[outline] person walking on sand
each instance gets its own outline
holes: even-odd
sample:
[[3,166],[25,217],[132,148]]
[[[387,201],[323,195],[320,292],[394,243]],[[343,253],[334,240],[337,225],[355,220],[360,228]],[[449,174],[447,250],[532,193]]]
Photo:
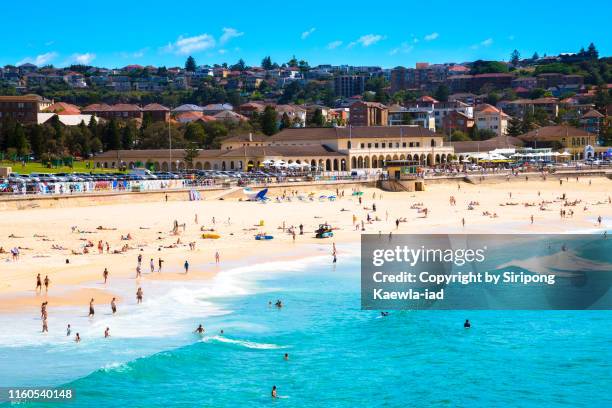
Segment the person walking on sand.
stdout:
[[164,261],[161,257],[159,258],[158,259],[158,272],[161,272],[162,268],[162,266]]
[[220,255],[218,251],[216,251],[215,254],[215,263],[218,264],[220,263]]
[[94,298],[91,298],[89,305],[89,312],[88,317],[93,318],[95,313],[94,308]]
[[36,290],[37,292],[42,291],[42,284],[41,277],[40,273],[38,273],[36,279]]
[[45,291],[47,294],[50,282],[49,277],[48,279],[48,275],[46,275],[44,281]]
[[462,218],[461,223],[462,221],[462,227],[465,227],[465,218]]
[[109,327],[106,327],[105,331],[104,332],[104,338],[109,338],[110,336],[110,331]]
[[136,294],[137,299],[137,303],[140,304],[142,303],[143,297],[143,292],[141,287],[139,287]]
[[532,214],[530,217],[531,224],[535,223],[534,222],[534,217]]
[[600,216],[598,216],[597,221],[599,226],[601,226],[602,221],[602,217]]
[[141,267],[139,263],[136,268],[136,278],[140,278],[141,276]]
[[45,319],[47,316],[47,306],[48,302],[46,301],[41,304],[41,319]]
[[187,274],[189,269],[189,264],[187,260],[186,260],[184,264],[185,274]]
[[154,261],[154,260],[152,257],[150,260],[150,269],[151,273],[153,273],[155,268]]
[[107,281],[109,273],[106,267],[103,272],[104,285],[105,284],[107,283]]
[[117,298],[113,297],[110,304],[111,306],[111,310],[113,315],[115,315],[117,311],[116,303],[116,299]]
[[66,330],[66,335],[68,338],[71,334],[71,326],[72,325],[68,324]]

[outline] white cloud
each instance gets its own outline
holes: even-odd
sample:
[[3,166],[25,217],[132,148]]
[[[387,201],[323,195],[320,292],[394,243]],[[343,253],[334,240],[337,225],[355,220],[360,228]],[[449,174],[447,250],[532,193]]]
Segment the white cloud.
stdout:
[[49,52],[47,53],[41,54],[33,58],[31,57],[27,57],[20,61],[15,64],[17,65],[21,65],[25,63],[30,63],[34,64],[38,66],[42,66],[48,64],[59,55],[55,52]]
[[227,53],[227,50],[225,49],[219,49],[218,53],[222,55]]
[[301,39],[303,40],[310,36],[316,29],[317,28],[313,27],[308,30],[303,32],[301,35]]
[[471,46],[470,45],[470,49],[475,50],[481,47],[487,47],[493,44],[493,40],[492,38],[488,38],[478,43],[480,44],[475,44]]
[[363,46],[368,47],[386,38],[384,36],[377,34],[368,34],[362,36],[358,39],[355,41],[350,43],[348,47],[351,47],[359,43]]
[[343,44],[343,42],[339,40],[334,41],[330,42],[327,46],[328,49],[332,50],[337,48]]
[[395,55],[399,53],[407,53],[411,52],[414,48],[415,47],[405,42],[400,45],[400,46],[393,49],[389,52],[389,55]]
[[239,32],[237,29],[233,28],[223,28],[223,33],[220,38],[218,42],[222,45],[225,44],[231,40],[231,39],[243,36],[244,34],[243,32]]
[[76,53],[72,55],[72,60],[77,63],[79,64],[86,65],[92,62],[96,57],[97,56],[93,53],[84,53],[82,54]]
[[208,34],[202,34],[197,36],[187,37],[180,36],[175,43],[169,43],[166,47],[162,48],[167,52],[172,52],[176,54],[185,55],[194,52],[206,50],[215,47],[216,43],[214,37]]
[[436,32],[432,32],[431,34],[425,35],[424,39],[427,41],[432,41],[438,38],[439,36],[440,35]]

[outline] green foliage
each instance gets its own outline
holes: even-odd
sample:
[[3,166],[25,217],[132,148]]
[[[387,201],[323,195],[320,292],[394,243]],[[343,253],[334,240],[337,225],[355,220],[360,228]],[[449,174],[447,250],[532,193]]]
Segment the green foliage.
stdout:
[[477,60],[472,63],[471,70],[471,74],[476,75],[474,74],[495,73],[506,73],[509,71],[508,67],[505,63],[497,61],[489,61]]
[[277,113],[273,106],[266,106],[262,115],[261,116],[260,120],[262,132],[267,135],[270,136],[278,132],[277,119]]
[[193,163],[195,158],[198,156],[199,152],[197,143],[193,142],[189,142],[185,148],[185,153],[184,158],[186,165],[188,169],[192,169],[194,168],[194,164]]
[[186,61],[185,64],[185,70],[191,72],[195,72],[197,67],[196,68],[196,63],[195,59],[191,56],[189,56]]
[[441,102],[446,102],[448,101],[449,93],[450,93],[449,88],[444,84],[442,84],[438,86],[434,95],[434,98]]
[[451,137],[450,135],[451,141],[469,141],[471,140],[468,134],[462,131],[456,130],[454,130],[451,135]]

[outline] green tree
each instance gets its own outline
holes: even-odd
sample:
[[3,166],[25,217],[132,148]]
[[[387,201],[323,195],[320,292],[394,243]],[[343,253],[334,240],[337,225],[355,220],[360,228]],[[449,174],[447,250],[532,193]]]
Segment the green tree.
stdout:
[[533,60],[536,61],[540,58],[538,53],[536,52],[535,51],[532,57]]
[[325,119],[322,113],[322,109],[321,108],[317,108],[314,112],[311,121],[310,125],[314,127],[323,127],[325,124]]
[[287,66],[292,67],[298,67],[298,61],[295,56],[294,54],[293,57],[287,62]]
[[510,59],[510,63],[515,67],[516,67],[519,65],[520,61],[520,54],[518,50],[517,49],[513,49],[515,50],[511,53]]
[[197,144],[194,142],[189,142],[185,148],[184,158],[186,165],[188,169],[193,169],[194,167],[194,159],[198,157],[199,151]]
[[437,88],[434,96],[438,101],[443,102],[448,102],[449,92],[450,94],[449,89],[445,84],[440,84]]
[[265,108],[260,118],[261,128],[263,133],[270,136],[278,132],[277,117],[277,113],[273,106],[268,105]]
[[286,112],[282,115],[280,123],[280,129],[283,129],[288,128],[292,126],[292,124],[291,120]]
[[130,124],[128,124],[122,129],[121,134],[121,142],[124,149],[133,149],[136,137],[136,129]]
[[118,125],[116,120],[113,117],[108,123],[105,130],[104,135],[104,142],[106,150],[115,150],[121,148],[121,133]]
[[195,72],[197,67],[196,68],[196,63],[195,59],[191,56],[189,56],[186,61],[185,64],[185,70],[191,72]]
[[272,70],[273,68],[273,64],[270,56],[267,56],[263,58],[261,63],[261,67],[266,70]]
[[523,133],[522,129],[522,122],[520,118],[515,117],[511,117],[508,124],[507,133],[510,136],[516,137],[522,134]]
[[192,144],[196,144],[196,147],[203,146],[205,142],[205,137],[206,137],[204,129],[200,123],[201,122],[190,122],[186,126],[184,137],[186,141]]
[[451,141],[469,141],[471,140],[468,134],[462,131],[458,130],[454,130],[451,135]]

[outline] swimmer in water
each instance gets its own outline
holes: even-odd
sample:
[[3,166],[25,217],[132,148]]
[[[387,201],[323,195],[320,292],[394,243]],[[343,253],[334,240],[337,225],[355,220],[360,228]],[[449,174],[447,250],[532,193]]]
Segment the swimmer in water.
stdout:
[[284,360],[287,361],[289,360],[289,356],[288,353],[285,353],[284,356]]
[[275,385],[272,388],[271,394],[272,398],[278,398],[277,393],[277,389]]
[[194,333],[203,334],[205,330],[202,325],[201,323],[196,329],[194,332]]
[[109,327],[107,327],[104,332],[104,337],[106,338],[110,337],[110,331]]
[[382,316],[384,317],[389,316],[389,312],[386,312],[382,311],[381,313],[381,317]]
[[464,323],[464,328],[466,328],[466,329],[471,327],[471,325],[468,319],[466,319]]
[[81,341],[81,339],[79,333],[76,333],[75,339],[75,343],[76,341],[77,343]]

